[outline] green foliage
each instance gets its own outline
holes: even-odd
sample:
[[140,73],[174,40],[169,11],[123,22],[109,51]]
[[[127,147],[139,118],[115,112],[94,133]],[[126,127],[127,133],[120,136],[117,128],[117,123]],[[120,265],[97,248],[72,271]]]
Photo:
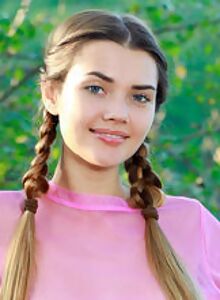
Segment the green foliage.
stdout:
[[[0,181],[1,189],[21,188],[21,177],[28,167],[33,156],[34,146],[38,139],[37,132],[41,119],[35,118],[40,100],[40,96],[38,84],[38,69],[42,62],[42,55],[45,39],[53,27],[71,13],[81,9],[90,8],[107,8],[134,14],[146,20],[155,32],[168,59],[169,67],[170,88],[167,102],[158,113],[151,135],[151,160],[154,167],[163,180],[165,189],[167,193],[192,197],[196,198],[203,202],[216,216],[220,218],[220,111],[220,91],[219,87],[220,71],[220,43],[218,42],[220,34],[219,1],[209,0],[200,2],[170,0],[146,1],[111,1],[85,1],[81,4],[74,4],[70,1],[47,1],[48,7],[45,6],[45,1],[38,1],[37,6],[30,6],[28,14],[11,35],[14,19],[16,13],[14,3],[12,8],[8,1],[2,4],[0,16],[0,54],[2,58],[0,62],[0,90],[1,106],[0,117],[2,124],[0,131],[1,142]],[[53,172],[60,153],[60,138],[57,139],[49,163],[51,176]]]

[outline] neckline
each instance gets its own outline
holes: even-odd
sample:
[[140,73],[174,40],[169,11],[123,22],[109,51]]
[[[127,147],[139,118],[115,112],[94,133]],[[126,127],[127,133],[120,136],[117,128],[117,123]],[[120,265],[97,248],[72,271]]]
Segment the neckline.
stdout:
[[66,188],[62,187],[56,183],[49,179],[49,190],[44,196],[49,200],[65,206],[83,210],[110,211],[119,211],[136,212],[141,210],[136,208],[131,208],[128,204],[127,200],[119,196],[111,195],[96,194],[80,193],[75,192]]

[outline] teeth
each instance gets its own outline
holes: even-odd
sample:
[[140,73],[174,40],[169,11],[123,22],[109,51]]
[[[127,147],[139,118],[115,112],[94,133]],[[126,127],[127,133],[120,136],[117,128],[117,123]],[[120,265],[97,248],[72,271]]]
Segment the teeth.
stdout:
[[115,135],[111,134],[106,134],[100,133],[98,134],[103,135],[107,137],[114,138],[122,138],[122,136]]

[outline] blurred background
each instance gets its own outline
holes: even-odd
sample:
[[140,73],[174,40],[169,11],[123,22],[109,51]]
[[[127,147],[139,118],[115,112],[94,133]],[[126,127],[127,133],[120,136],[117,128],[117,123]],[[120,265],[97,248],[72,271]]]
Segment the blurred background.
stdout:
[[[130,13],[142,18],[150,25],[157,37],[169,63],[169,75],[170,87],[167,101],[158,113],[150,136],[151,142],[151,161],[155,170],[162,179],[166,193],[197,198],[220,220],[220,86],[220,0],[208,0],[198,1],[162,0],[135,1],[131,0],[99,0],[82,1],[66,0],[29,0],[17,1],[0,0],[0,122],[0,189],[22,189],[21,178],[28,168],[31,160],[34,156],[34,147],[38,139],[38,129],[42,119],[37,114],[41,99],[38,81],[39,68],[42,64],[42,57],[45,41],[53,27],[75,12],[83,9],[94,8],[102,8],[120,12]],[[51,178],[60,153],[60,136],[57,140],[52,149],[49,161],[49,178]]]

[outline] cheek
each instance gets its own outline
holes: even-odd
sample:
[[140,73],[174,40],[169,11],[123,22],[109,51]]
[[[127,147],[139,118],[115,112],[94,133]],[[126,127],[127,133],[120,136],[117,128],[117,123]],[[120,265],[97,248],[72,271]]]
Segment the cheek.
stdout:
[[75,98],[71,101],[67,101],[67,103],[62,108],[62,110],[60,116],[60,122],[62,125],[63,131],[64,129],[67,135],[69,131],[70,132],[74,132],[75,136],[80,135],[82,134],[82,130],[84,130],[90,128],[97,119],[99,115],[99,110],[96,106],[94,102],[93,105],[89,105],[88,101],[87,100],[89,99],[78,99],[78,97],[73,97]]
[[154,114],[154,109],[150,109],[152,110],[148,110],[140,114],[140,113],[135,115],[133,119],[133,122],[135,130],[138,136],[142,137],[143,136],[147,135],[152,125],[154,118],[155,112]]

